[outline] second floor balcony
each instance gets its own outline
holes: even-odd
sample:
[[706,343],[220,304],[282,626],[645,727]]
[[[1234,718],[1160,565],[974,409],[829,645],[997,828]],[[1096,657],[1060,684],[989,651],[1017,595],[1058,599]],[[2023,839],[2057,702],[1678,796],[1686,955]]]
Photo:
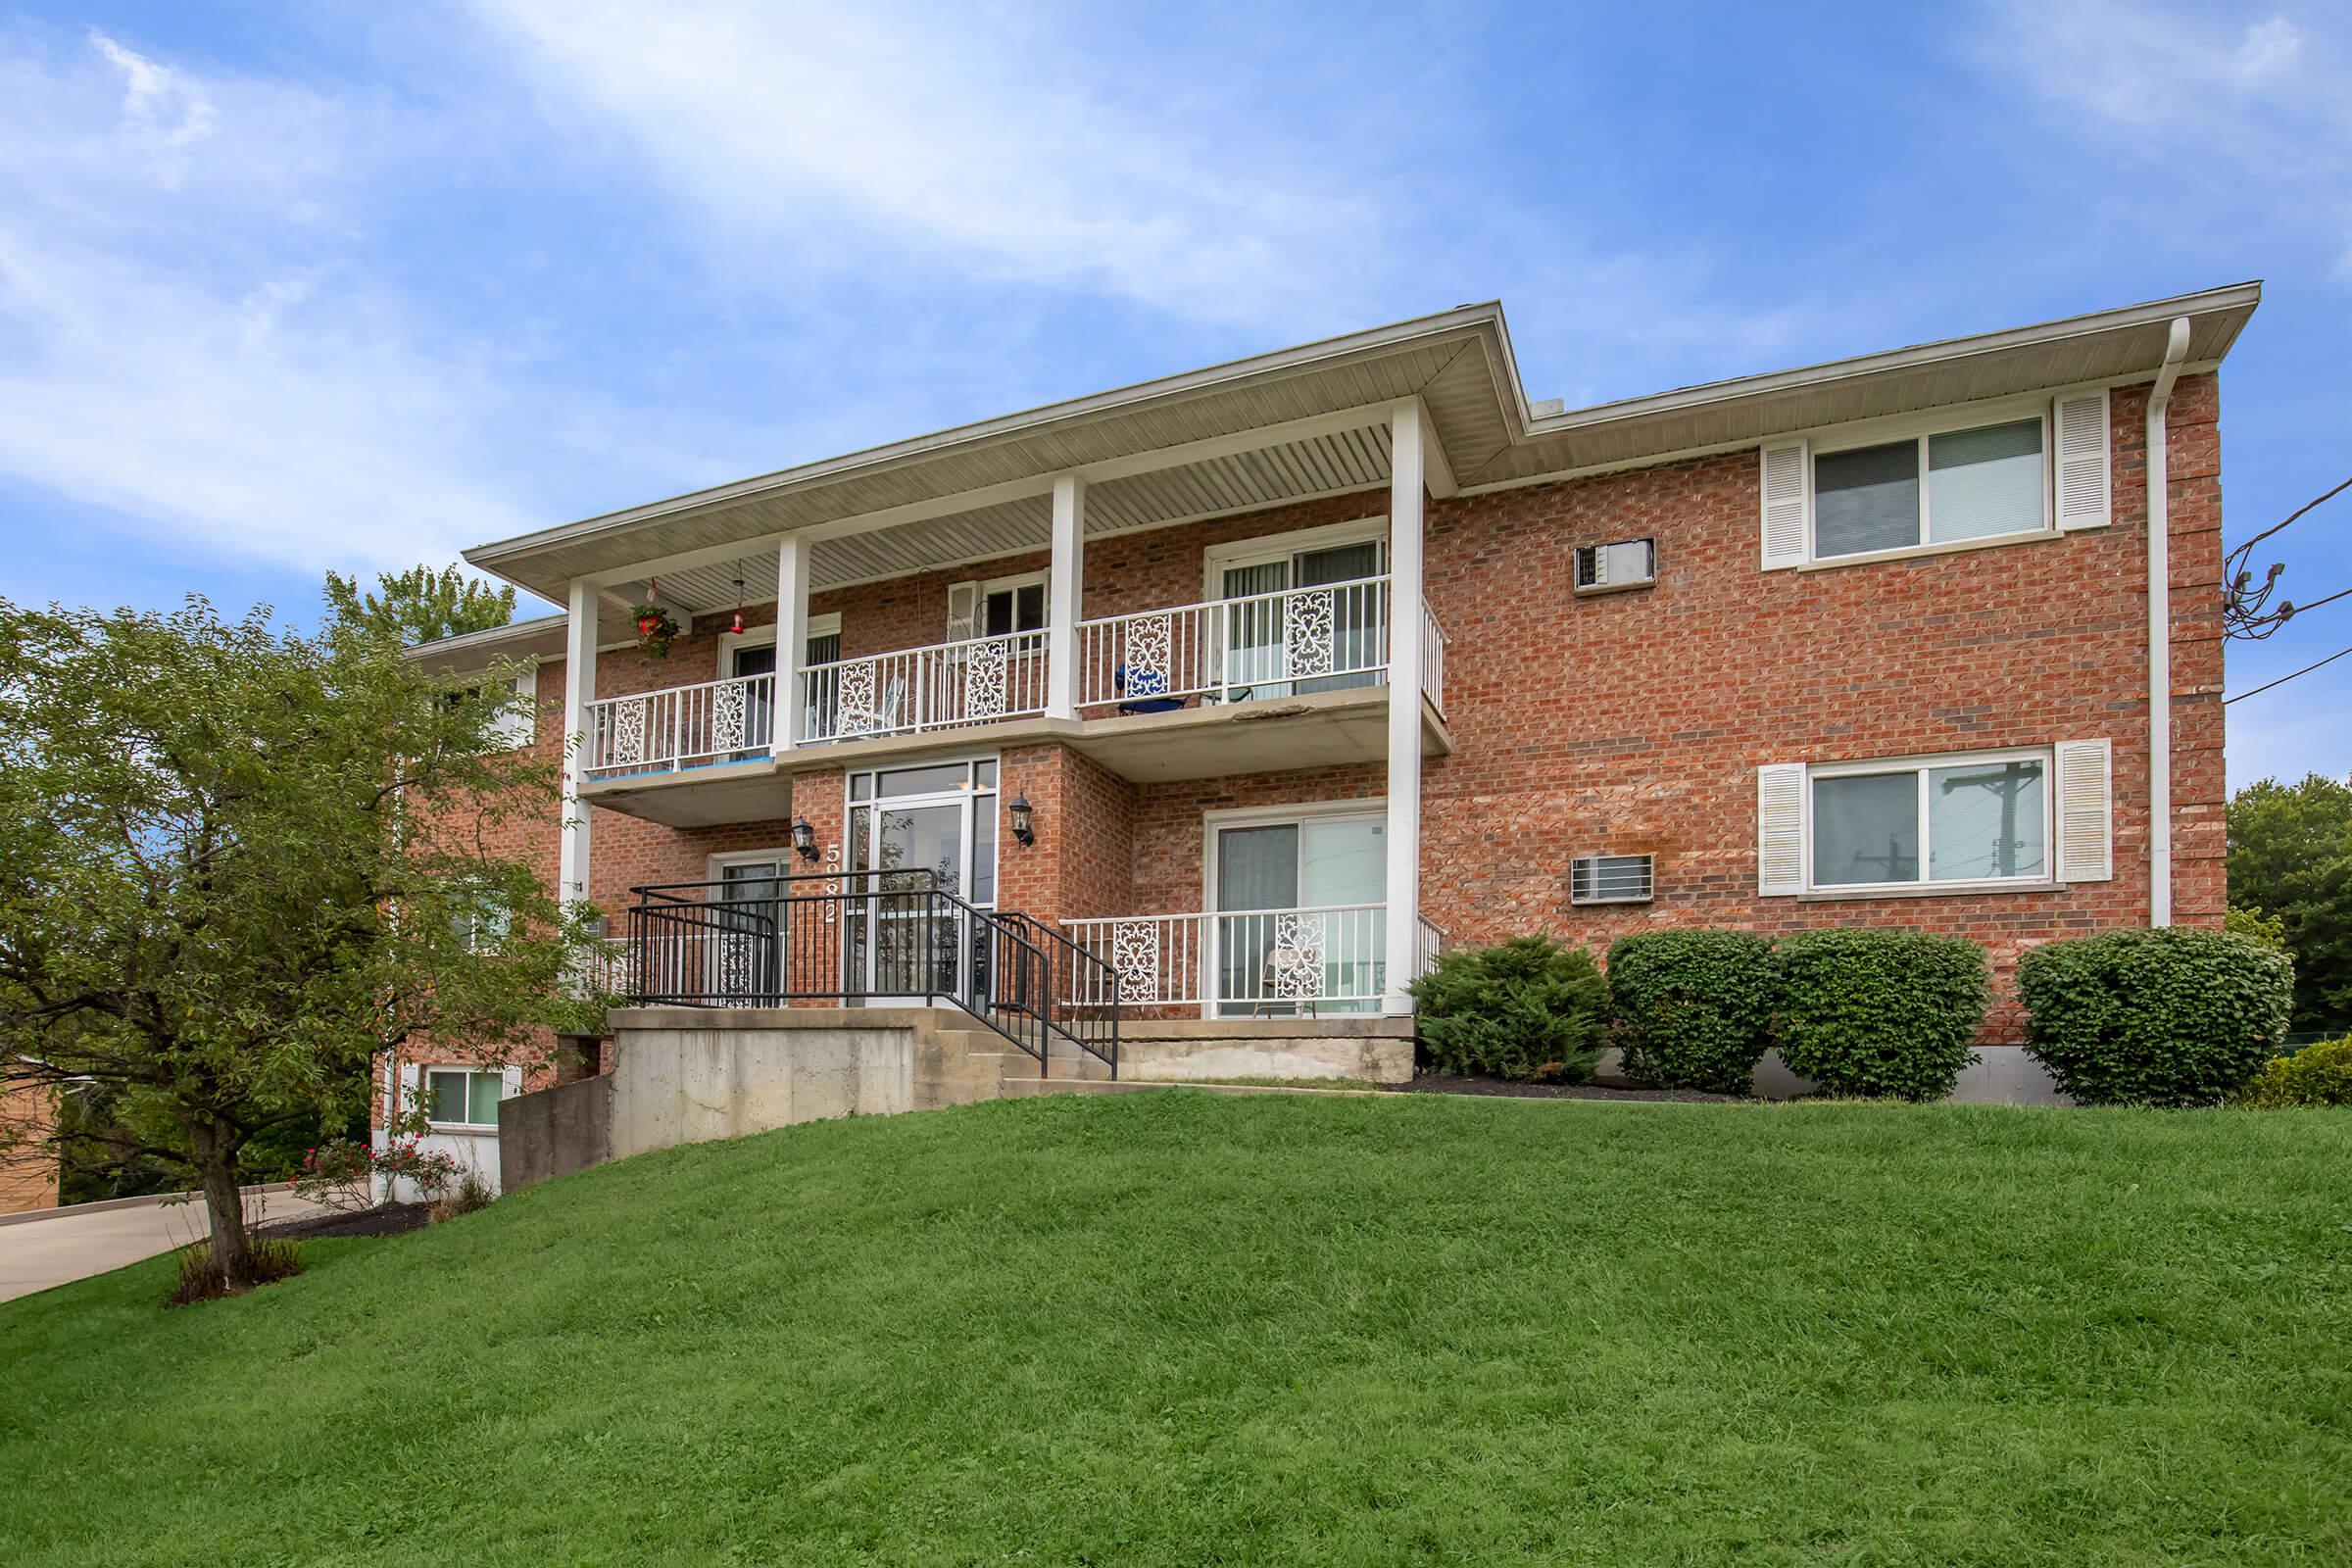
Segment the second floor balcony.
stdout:
[[[920,746],[926,737],[1012,725],[1071,736],[1125,776],[1167,777],[1361,759],[1379,755],[1395,621],[1390,578],[1379,575],[1096,617],[1077,623],[1069,714],[1050,722],[1054,637],[1043,628],[831,660],[798,670],[782,694],[776,673],[754,673],[604,698],[588,705],[582,771],[590,784],[626,788],[707,770],[771,772],[780,754],[779,701],[797,703],[795,754],[838,756],[845,747]],[[1424,603],[1420,680],[1430,728],[1443,741],[1445,635]],[[1202,752],[1200,731],[1248,717],[1265,760]],[[1279,744],[1286,719],[1314,734]]]

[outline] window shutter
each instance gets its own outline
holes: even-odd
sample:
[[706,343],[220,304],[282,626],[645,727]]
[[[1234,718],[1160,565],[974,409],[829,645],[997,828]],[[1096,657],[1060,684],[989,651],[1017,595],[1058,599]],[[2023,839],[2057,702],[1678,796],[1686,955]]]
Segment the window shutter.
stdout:
[[946,640],[953,643],[977,637],[982,600],[979,583],[975,580],[952,584],[948,591],[948,611]]
[[2056,521],[2061,530],[2105,526],[2111,521],[2108,440],[2109,393],[2104,389],[2059,397],[2054,403]]
[[2058,831],[2057,877],[2064,882],[2112,880],[2112,742],[2101,739],[2059,743],[2055,748],[2056,799]]
[[1804,441],[1765,447],[1760,451],[1762,568],[1768,570],[1800,565],[1806,559],[1811,491],[1808,446]]
[[1805,891],[1804,843],[1804,801],[1807,769],[1803,763],[1767,764],[1759,768],[1758,826],[1759,895],[1796,895]]

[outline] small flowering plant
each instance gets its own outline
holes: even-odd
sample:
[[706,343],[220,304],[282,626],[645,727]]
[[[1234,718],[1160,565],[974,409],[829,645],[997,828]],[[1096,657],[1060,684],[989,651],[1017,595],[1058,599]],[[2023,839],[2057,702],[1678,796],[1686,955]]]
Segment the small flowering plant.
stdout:
[[462,1174],[458,1160],[444,1152],[422,1150],[416,1135],[393,1135],[380,1151],[356,1140],[332,1139],[307,1152],[293,1184],[296,1196],[339,1210],[358,1211],[374,1206],[378,1200],[375,1177],[384,1177],[382,1192],[388,1198],[396,1181],[407,1179],[426,1202],[436,1201]]

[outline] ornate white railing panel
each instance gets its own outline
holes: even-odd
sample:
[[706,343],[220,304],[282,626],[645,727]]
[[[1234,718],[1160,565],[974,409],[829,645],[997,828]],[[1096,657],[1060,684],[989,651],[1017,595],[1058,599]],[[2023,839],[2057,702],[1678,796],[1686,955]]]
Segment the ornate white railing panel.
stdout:
[[1374,683],[1388,663],[1389,579],[1376,577],[1293,589],[1083,621],[1078,628],[1079,670],[1075,697],[1080,709],[1145,710],[1182,706],[1187,699],[1233,702]]
[[815,742],[856,739],[986,723],[1044,712],[1047,699],[1048,634],[1043,630],[924,647],[811,666],[802,671],[805,739]]
[[[1156,914],[1067,920],[1062,923],[1073,941],[1112,966],[1122,1005],[1198,1005],[1210,997],[1225,1015],[1288,1016],[1375,1011],[1384,998],[1386,906],[1355,905],[1240,912]],[[1423,920],[1422,942],[1434,952],[1435,928]],[[1111,999],[1079,994],[1071,999],[1081,1004]]]
[[773,739],[775,680],[771,673],[655,690],[590,703],[585,731],[586,774],[592,778],[665,771],[766,757]]

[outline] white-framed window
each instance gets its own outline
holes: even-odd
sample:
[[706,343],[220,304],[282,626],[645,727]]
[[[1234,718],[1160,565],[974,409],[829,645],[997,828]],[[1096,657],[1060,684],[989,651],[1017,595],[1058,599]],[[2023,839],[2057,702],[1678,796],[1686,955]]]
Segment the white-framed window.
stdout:
[[508,1094],[508,1075],[502,1068],[453,1064],[424,1067],[421,1077],[427,1122],[437,1128],[496,1130],[499,1103]]
[[1575,593],[1590,594],[1653,585],[1655,578],[1655,541],[1649,537],[1578,547],[1575,552]]
[[1946,759],[1814,766],[1808,776],[1808,881],[1817,890],[1942,883],[2050,881],[2051,800],[2049,753],[2035,750]]
[[484,673],[463,679],[446,699],[453,709],[466,697],[482,698],[499,689],[518,700],[513,707],[499,713],[486,733],[493,748],[517,749],[533,744],[536,734],[536,670],[529,667],[494,682]]
[[2108,880],[2113,876],[2113,749],[2107,738],[2012,749],[1823,763],[1772,763],[1758,768],[1758,891],[1763,894],[1843,896],[1983,890]]
[[466,952],[478,954],[493,952],[504,944],[512,929],[512,911],[495,888],[477,887],[463,891],[451,917],[453,931],[459,944]]
[[2097,387],[2048,399],[1997,400],[1938,414],[1867,421],[1765,445],[1760,454],[1762,563],[1765,569],[1845,563],[2044,537],[2109,522],[2108,392]]

